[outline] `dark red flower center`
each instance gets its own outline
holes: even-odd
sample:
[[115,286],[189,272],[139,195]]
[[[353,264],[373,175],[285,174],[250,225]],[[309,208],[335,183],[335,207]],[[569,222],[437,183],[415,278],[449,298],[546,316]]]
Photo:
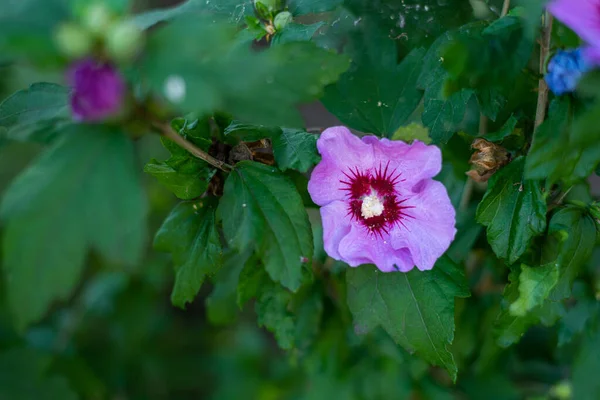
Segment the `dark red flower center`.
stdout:
[[347,192],[349,204],[349,210],[348,215],[357,220],[372,233],[383,237],[383,233],[388,234],[390,229],[397,224],[404,226],[403,219],[412,216],[405,214],[405,210],[414,207],[402,205],[407,199],[401,199],[395,187],[397,183],[401,182],[400,175],[395,170],[389,171],[389,162],[384,168],[380,165],[378,169],[373,170],[361,171],[357,168],[350,168],[348,172],[343,172],[347,179],[339,181],[347,186],[341,189]]

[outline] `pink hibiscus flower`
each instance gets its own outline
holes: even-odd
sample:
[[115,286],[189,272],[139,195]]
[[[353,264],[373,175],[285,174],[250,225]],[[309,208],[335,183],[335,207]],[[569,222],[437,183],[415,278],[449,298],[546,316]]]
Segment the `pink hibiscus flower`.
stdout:
[[333,127],[324,131],[316,143],[322,159],[313,172],[307,188],[313,201],[321,207],[325,251],[333,258],[343,261],[354,267],[363,264],[374,264],[383,272],[398,271],[407,272],[415,266],[422,271],[431,269],[439,257],[447,250],[455,235],[455,213],[444,185],[432,179],[441,169],[441,153],[438,148],[416,141],[412,144],[369,136],[359,139],[344,127]]
[[554,15],[559,20],[570,28],[580,36],[594,50],[590,50],[590,54],[594,59],[599,58],[597,53],[600,48],[600,0],[553,0],[547,7],[548,11]]

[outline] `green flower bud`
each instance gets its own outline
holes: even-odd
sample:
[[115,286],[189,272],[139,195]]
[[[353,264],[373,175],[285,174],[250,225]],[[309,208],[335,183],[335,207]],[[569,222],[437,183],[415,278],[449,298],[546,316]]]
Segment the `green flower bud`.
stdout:
[[112,25],[108,31],[105,38],[106,49],[110,57],[116,60],[128,60],[135,56],[142,44],[143,40],[143,32],[134,24],[131,22],[125,21]]
[[285,11],[276,15],[275,19],[274,20],[274,25],[276,29],[277,30],[281,30],[285,28],[290,22],[292,22],[293,18],[292,14],[289,12]]
[[65,23],[58,28],[55,34],[55,41],[60,51],[66,56],[70,58],[81,58],[86,55],[91,51],[94,44],[93,37],[84,29],[80,26],[72,23]]
[[110,26],[114,17],[108,8],[102,3],[96,2],[87,7],[82,17],[82,25],[91,33],[98,36],[102,35]]

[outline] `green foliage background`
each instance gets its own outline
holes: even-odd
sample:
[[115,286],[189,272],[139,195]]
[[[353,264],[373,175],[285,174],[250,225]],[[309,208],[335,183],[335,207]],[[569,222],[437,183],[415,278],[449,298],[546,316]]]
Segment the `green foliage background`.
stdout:
[[[148,31],[144,50],[136,61],[121,66],[133,89],[133,102],[147,112],[130,120],[93,126],[71,122],[63,73],[67,63],[52,39],[58,22],[75,19],[87,2],[75,0],[0,1],[0,232],[2,236],[0,291],[0,399],[473,399],[599,399],[600,387],[594,373],[600,368],[598,196],[591,188],[600,159],[597,73],[588,74],[576,95],[550,98],[546,120],[536,127],[540,72],[540,35],[544,0],[512,1],[509,14],[501,15],[503,0],[295,0],[256,6],[249,0],[190,0],[172,8],[156,9],[142,2],[107,0],[103,4]],[[296,105],[318,100],[353,131],[406,141],[417,139],[441,146],[444,160],[440,176],[457,211],[457,238],[432,271],[385,274],[368,265],[354,269],[325,255],[319,213],[306,190],[310,170],[319,161],[314,130],[306,127]],[[467,179],[472,140],[482,137],[508,151],[511,161],[484,184]],[[215,147],[229,149],[226,172],[213,167],[153,130],[159,122],[202,151],[216,155]],[[579,38],[555,20],[552,49],[579,46]],[[169,97],[163,87],[174,75],[186,81],[186,96],[180,101]],[[230,157],[267,138],[270,144],[268,157]],[[275,14],[286,9],[294,16],[291,24],[270,32]]]

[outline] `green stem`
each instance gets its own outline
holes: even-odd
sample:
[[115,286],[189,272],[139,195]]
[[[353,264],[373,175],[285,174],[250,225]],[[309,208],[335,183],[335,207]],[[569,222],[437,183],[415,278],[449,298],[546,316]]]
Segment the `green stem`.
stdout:
[[[551,39],[553,20],[552,16],[548,12],[544,12],[544,24],[540,46],[540,72],[543,76],[544,70],[544,64],[550,50]],[[539,80],[538,97],[536,115],[534,128],[536,129],[544,122],[546,115],[546,110],[548,101],[549,89],[543,77]]]

